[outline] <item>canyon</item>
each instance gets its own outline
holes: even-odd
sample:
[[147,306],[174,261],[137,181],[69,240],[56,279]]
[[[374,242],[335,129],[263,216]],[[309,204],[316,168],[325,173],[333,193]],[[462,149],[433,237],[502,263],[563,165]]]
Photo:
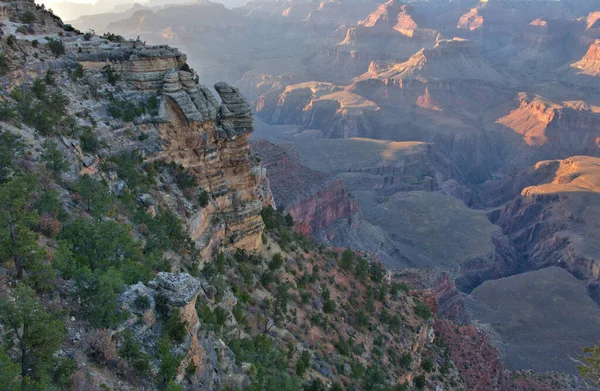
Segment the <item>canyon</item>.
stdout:
[[[160,97],[156,116],[137,118],[133,126],[116,122],[98,126],[98,133],[112,151],[144,151],[144,159],[175,162],[194,174],[196,185],[210,194],[207,206],[199,208],[165,196],[163,201],[184,214],[190,235],[204,257],[235,248],[256,251],[264,244],[261,208],[274,205],[293,217],[295,232],[333,247],[347,247],[376,259],[392,271],[415,267],[425,274],[423,286],[434,294],[439,315],[464,325],[456,329],[440,320],[437,331],[450,339],[468,337],[485,345],[481,360],[489,360],[489,379],[471,379],[472,371],[461,363],[468,389],[505,389],[529,385],[506,377],[503,369],[553,371],[574,375],[578,372],[568,356],[576,356],[583,346],[598,344],[593,335],[600,311],[599,221],[600,205],[600,8],[594,0],[373,1],[285,1],[252,1],[233,9],[207,0],[180,5],[140,5],[92,17],[81,16],[68,22],[76,29],[123,35],[126,39],[113,43],[108,37],[63,37],[67,55],[57,59],[47,54],[43,62],[27,58],[10,82],[81,64],[86,71],[100,73],[107,64],[121,76],[122,91],[110,89],[118,99],[142,101],[153,94]],[[19,32],[14,24],[10,26],[19,40],[31,40],[41,34]],[[131,131],[148,135],[147,140],[130,141],[123,135]],[[463,347],[459,342],[450,349],[458,364]],[[541,382],[531,385],[536,389],[566,389]],[[553,341],[553,332],[565,336],[560,343]],[[100,105],[85,103],[98,112]],[[498,350],[486,350],[488,341]]]

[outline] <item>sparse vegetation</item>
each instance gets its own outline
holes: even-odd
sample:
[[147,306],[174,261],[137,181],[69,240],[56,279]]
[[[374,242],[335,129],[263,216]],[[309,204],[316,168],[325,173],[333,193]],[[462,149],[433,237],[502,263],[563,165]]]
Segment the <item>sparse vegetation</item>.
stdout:
[[[109,104],[108,111],[111,116],[116,119],[120,119],[126,122],[130,122],[141,116],[146,115],[154,116],[158,115],[158,99],[154,94],[146,99],[141,101],[126,101],[113,98]],[[110,78],[115,76],[107,76]]]
[[29,10],[24,12],[20,15],[20,22],[24,24],[29,24],[34,23],[36,19],[34,14],[30,11]]
[[578,363],[577,369],[580,375],[590,387],[596,387],[600,386],[600,346],[595,346],[593,347],[586,347],[582,350],[584,354],[580,355],[578,360],[575,361]]
[[47,45],[50,50],[57,59],[60,56],[65,54],[65,47],[63,41],[59,39],[55,39],[51,38],[46,41],[48,41]]

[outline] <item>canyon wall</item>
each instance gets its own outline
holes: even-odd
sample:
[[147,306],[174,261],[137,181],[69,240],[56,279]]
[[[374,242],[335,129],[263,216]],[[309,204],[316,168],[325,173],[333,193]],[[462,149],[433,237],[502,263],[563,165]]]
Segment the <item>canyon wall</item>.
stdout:
[[294,219],[296,231],[307,235],[316,234],[339,220],[353,221],[355,216],[360,213],[357,202],[352,199],[343,182],[323,173],[308,168],[298,163],[297,150],[288,151],[265,140],[256,140],[251,143],[251,150],[258,155],[266,169],[276,206],[285,208]]

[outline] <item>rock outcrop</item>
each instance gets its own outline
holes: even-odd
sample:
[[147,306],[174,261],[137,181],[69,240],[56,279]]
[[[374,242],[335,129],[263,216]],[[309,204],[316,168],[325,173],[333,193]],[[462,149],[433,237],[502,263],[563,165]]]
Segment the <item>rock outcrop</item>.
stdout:
[[[215,287],[202,280],[197,279],[188,274],[177,274],[160,272],[156,278],[145,285],[141,283],[131,286],[121,296],[122,308],[133,314],[124,326],[133,331],[138,339],[147,343],[153,348],[158,349],[158,342],[161,336],[161,328],[165,326],[165,320],[177,313],[181,323],[185,325],[186,334],[182,342],[173,347],[174,351],[181,359],[176,370],[175,380],[179,382],[186,381],[192,386],[204,389],[215,389],[216,384],[228,383],[243,386],[248,382],[247,376],[235,362],[234,354],[219,337],[208,332],[198,317],[195,304],[199,300],[204,304],[210,305],[213,297],[208,292],[215,291]],[[140,297],[145,297],[149,305],[141,311],[136,304]],[[223,302],[229,312],[235,304],[235,297],[233,302]],[[238,326],[230,312],[229,317],[234,323],[233,328]]]
[[[432,49],[423,49],[411,56],[409,60],[403,63],[394,65],[384,72],[379,73],[375,76],[380,79],[390,79],[396,81],[415,79],[424,82],[434,82],[440,80],[460,79],[465,80],[478,80],[493,83],[507,82],[506,78],[479,54],[475,46],[471,41],[459,38],[455,38],[451,40],[439,40]],[[361,77],[361,79],[374,76],[369,74]]]
[[263,225],[260,215],[262,203],[258,196],[263,192],[268,199],[268,189],[259,190],[265,177],[260,175],[260,169],[254,171],[250,164],[248,139],[253,130],[253,124],[250,106],[237,88],[221,82],[214,86],[221,100],[220,104],[207,87],[198,83],[198,76],[186,63],[186,56],[169,46],[146,46],[140,41],[112,42],[96,37],[88,41],[79,37],[65,41],[68,53],[65,57],[74,64],[81,64],[87,72],[110,72],[114,74],[118,84],[124,91],[122,95],[126,100],[141,101],[155,95],[158,102],[158,116],[137,118],[134,131],[146,134],[157,134],[159,141],[151,153],[146,152],[145,158],[149,160],[164,160],[180,164],[194,175],[198,186],[210,194],[210,201],[207,206],[191,213],[188,222],[188,228],[202,255],[207,257],[220,246],[232,246],[255,251],[261,244]]
[[[207,88],[196,83],[189,71],[169,72],[165,77],[166,98],[163,117],[170,120],[156,124],[159,134],[165,143],[164,150],[156,157],[177,162],[194,173],[200,186],[211,194],[213,201],[194,218],[196,224],[192,229],[192,238],[205,247],[214,244],[214,238],[222,233],[225,243],[250,250],[259,248],[263,225],[260,215],[262,204],[256,195],[260,177],[255,176],[250,166],[248,138],[253,129],[250,108],[237,89],[224,83],[219,83],[214,86],[223,102],[220,106]],[[215,224],[215,218],[223,222]]]

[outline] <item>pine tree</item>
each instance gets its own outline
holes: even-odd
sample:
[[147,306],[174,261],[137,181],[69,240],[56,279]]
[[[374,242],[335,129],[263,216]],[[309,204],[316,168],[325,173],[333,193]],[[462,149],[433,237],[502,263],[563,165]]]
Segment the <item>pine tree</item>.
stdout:
[[14,263],[18,279],[23,279],[25,270],[33,277],[43,266],[43,252],[38,244],[38,235],[30,229],[38,222],[38,214],[30,208],[30,203],[33,185],[33,181],[23,177],[17,177],[0,186],[0,253],[1,259],[8,260]]
[[[14,295],[15,300],[0,299],[0,323],[3,327],[4,344],[8,352],[13,354],[13,362],[20,371],[21,379],[24,384],[38,383],[39,385],[36,389],[45,389],[51,380],[52,374],[59,363],[54,354],[59,348],[65,334],[65,329],[63,323],[56,315],[45,311],[36,298],[33,289],[25,285],[20,284],[15,290]],[[1,373],[0,377],[14,375],[9,367],[9,373]]]

